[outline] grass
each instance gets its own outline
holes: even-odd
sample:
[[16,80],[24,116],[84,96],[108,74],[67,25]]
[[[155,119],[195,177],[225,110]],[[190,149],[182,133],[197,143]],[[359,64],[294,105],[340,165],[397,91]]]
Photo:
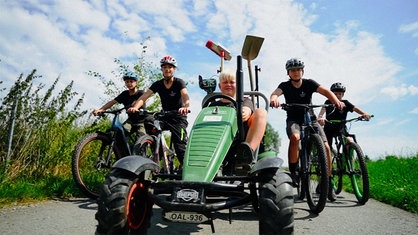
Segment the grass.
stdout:
[[[384,159],[373,161],[367,161],[367,165],[369,173],[370,187],[370,196],[377,200],[414,213],[418,213],[418,201],[417,197],[418,193],[418,155],[410,158],[405,158],[389,156]],[[4,182],[0,184],[0,207],[16,204],[27,203],[55,198],[84,197],[75,185],[71,175],[67,176],[51,177],[44,179],[17,179],[12,182]],[[348,181],[348,177],[344,177],[344,188],[348,191],[351,186]]]

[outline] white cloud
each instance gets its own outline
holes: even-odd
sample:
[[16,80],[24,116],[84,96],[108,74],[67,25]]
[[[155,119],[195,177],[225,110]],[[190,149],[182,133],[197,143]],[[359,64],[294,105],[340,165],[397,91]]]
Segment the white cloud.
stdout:
[[413,114],[418,114],[418,107],[416,108],[414,108],[414,109],[409,112]]
[[418,87],[411,85],[401,84],[401,86],[399,87],[393,86],[385,87],[381,89],[381,93],[385,94],[391,97],[393,98],[391,99],[397,99],[404,96],[410,95],[414,96],[414,95],[418,94]]
[[[403,33],[418,33],[415,31],[418,31],[418,21],[416,22],[415,22],[407,24],[402,24],[399,29],[399,32]],[[417,36],[418,36],[417,34],[414,35]]]

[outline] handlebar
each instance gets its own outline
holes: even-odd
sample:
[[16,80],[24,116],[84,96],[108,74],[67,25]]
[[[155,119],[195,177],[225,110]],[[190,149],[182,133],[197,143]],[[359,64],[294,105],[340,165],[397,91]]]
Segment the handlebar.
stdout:
[[284,104],[280,104],[280,107],[284,110],[288,110],[294,108],[311,109],[321,107],[325,108],[330,107],[335,107],[335,105],[333,104],[322,104],[318,105],[310,104],[299,104],[295,103],[289,104],[282,103]]
[[[343,124],[348,123],[354,121],[369,121],[364,118],[364,116],[361,116],[357,117],[345,120],[324,120],[327,122],[337,124]],[[373,118],[374,116],[375,115],[370,115],[370,118]]]
[[123,109],[124,111],[125,107],[122,108],[114,110],[108,110],[101,112],[98,113],[97,116],[102,117],[106,115],[104,114],[110,114],[117,115],[121,113]]

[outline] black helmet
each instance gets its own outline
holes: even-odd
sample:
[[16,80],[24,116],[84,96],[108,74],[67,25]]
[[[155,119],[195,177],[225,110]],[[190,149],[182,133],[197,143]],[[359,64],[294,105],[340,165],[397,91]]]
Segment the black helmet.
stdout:
[[124,73],[123,80],[131,79],[132,80],[138,81],[138,79],[137,75],[133,72],[129,72],[131,71]]
[[303,69],[304,67],[304,62],[297,58],[293,58],[289,59],[286,63],[286,70],[288,71],[292,69]]
[[331,85],[330,90],[334,92],[334,91],[337,92],[344,92],[346,91],[346,87],[339,82],[332,84],[332,87]]

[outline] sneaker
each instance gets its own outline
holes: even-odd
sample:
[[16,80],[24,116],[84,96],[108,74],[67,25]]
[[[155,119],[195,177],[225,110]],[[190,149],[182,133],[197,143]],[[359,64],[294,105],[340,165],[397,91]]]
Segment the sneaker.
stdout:
[[332,179],[330,177],[329,183],[328,198],[331,202],[337,201],[336,200],[336,196],[335,191],[333,185]]
[[238,148],[237,151],[237,158],[244,161],[248,164],[252,162],[253,160],[254,154],[254,150],[250,147],[248,143],[244,142],[242,142]]

